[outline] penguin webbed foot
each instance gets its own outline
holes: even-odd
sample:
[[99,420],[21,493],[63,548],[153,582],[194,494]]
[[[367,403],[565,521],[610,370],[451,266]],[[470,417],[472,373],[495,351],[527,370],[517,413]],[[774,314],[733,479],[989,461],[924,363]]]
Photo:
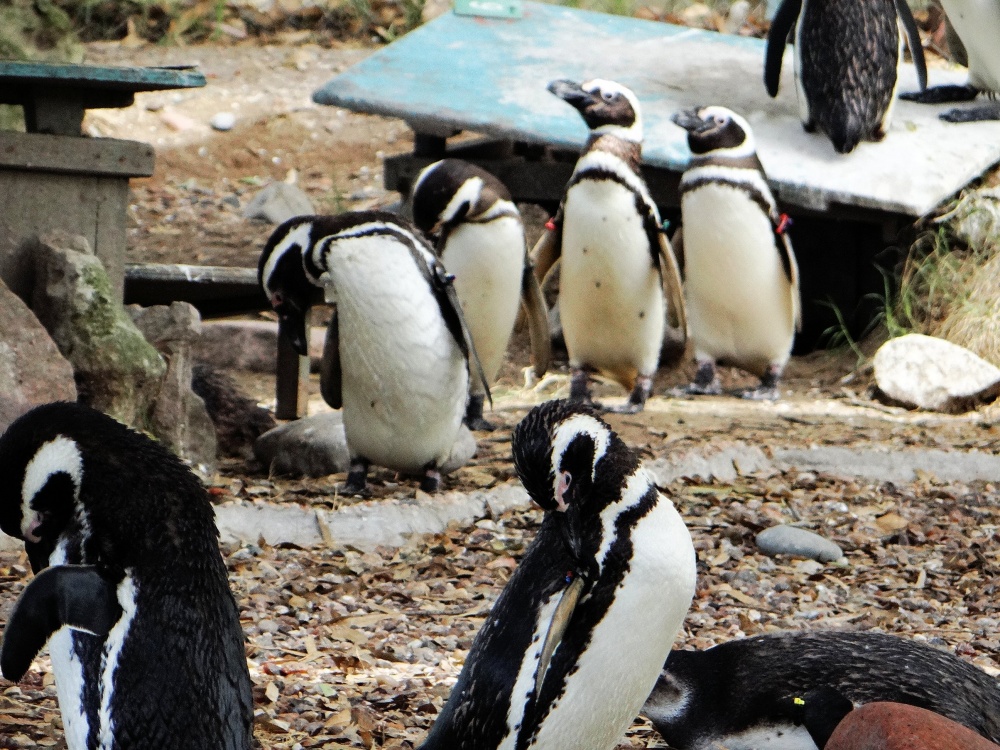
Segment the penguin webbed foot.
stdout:
[[365,497],[369,497],[371,493],[367,486],[367,474],[369,466],[369,462],[364,459],[359,458],[352,459],[345,483],[342,487],[342,494]]
[[966,108],[956,108],[945,111],[939,115],[939,119],[952,123],[961,123],[983,121],[993,121],[1000,120],[1000,103],[995,102],[979,106]]
[[782,373],[782,367],[777,365],[770,365],[761,378],[760,383],[756,388],[746,389],[739,392],[740,397],[745,399],[761,401],[777,401],[780,397],[780,393],[779,384]]
[[441,475],[437,468],[436,463],[434,461],[425,468],[424,475],[421,479],[420,486],[421,491],[430,494],[436,493],[440,487],[441,481]]
[[698,368],[694,380],[685,387],[672,389],[671,394],[676,396],[697,395],[722,395],[721,383],[718,378],[714,361],[710,360],[698,360]]
[[978,95],[979,90],[971,86],[965,85],[941,85],[930,87],[922,91],[899,93],[900,99],[922,104],[940,104],[971,101]]
[[485,394],[472,394],[469,399],[464,420],[467,427],[473,431],[495,431],[499,426],[486,420],[483,415],[483,410],[485,398]]
[[571,376],[570,391],[568,399],[571,402],[584,404],[598,411],[605,410],[602,404],[593,400],[589,386],[589,377],[586,371],[582,368],[573,368]]
[[643,411],[646,402],[652,390],[652,378],[649,376],[639,376],[631,393],[627,402],[621,405],[606,407],[606,411],[613,413],[626,414],[634,414]]

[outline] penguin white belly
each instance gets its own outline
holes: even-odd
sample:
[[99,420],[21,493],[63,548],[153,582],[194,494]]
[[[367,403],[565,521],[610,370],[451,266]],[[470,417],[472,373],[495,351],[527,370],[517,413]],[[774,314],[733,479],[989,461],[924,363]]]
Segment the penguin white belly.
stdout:
[[651,375],[657,366],[664,328],[664,302],[659,274],[654,266],[647,236],[636,207],[635,194],[612,180],[583,180],[568,190],[564,206],[559,302],[562,325],[571,367],[589,366],[604,371],[630,388],[636,374]]
[[[604,750],[612,747],[634,720],[653,687],[688,610],[695,591],[696,562],[690,534],[674,505],[662,497],[656,507],[640,520],[632,532],[633,552],[628,571],[616,590],[613,603],[593,631],[588,647],[580,656],[575,669],[568,677],[565,691],[551,710],[531,746],[547,749]],[[622,501],[606,508],[603,515],[607,551],[617,515],[647,489],[649,480],[640,473],[627,484]]]
[[342,375],[343,421],[350,453],[394,470],[418,472],[432,461],[442,462],[450,453],[464,412],[468,391],[467,361],[448,329],[429,285],[405,246],[387,237],[370,236],[340,242],[330,270],[338,312]]
[[789,356],[795,327],[792,288],[783,267],[769,218],[744,191],[726,185],[710,183],[685,193],[682,199],[682,212],[684,217],[685,283],[688,322],[697,355],[732,363],[759,373],[770,364],[785,365]]
[[[525,252],[525,243],[522,223],[514,217],[502,217],[485,224],[468,223],[460,225],[450,234],[442,255],[442,260],[448,272],[455,275],[455,285],[471,335],[488,381],[493,383],[503,361],[518,311]],[[482,387],[476,378],[473,390],[482,393]]]
[[1000,5],[994,0],[943,0],[942,4],[948,17],[966,48],[969,66],[970,84],[984,90],[1000,92],[1000,19]]

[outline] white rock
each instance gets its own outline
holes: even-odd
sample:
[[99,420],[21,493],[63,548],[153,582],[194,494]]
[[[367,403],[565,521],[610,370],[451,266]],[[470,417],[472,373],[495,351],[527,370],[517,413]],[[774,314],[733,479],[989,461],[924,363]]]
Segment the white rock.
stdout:
[[307,215],[315,213],[312,203],[306,194],[297,186],[283,182],[273,182],[266,186],[248,203],[243,212],[244,218],[257,218],[264,219],[276,225],[296,216]]
[[212,116],[210,120],[210,124],[213,129],[220,131],[229,131],[235,126],[236,118],[234,114],[230,112],[219,112]]
[[944,340],[919,334],[909,334],[888,341],[876,352],[873,362],[876,384],[883,394],[895,401],[922,409],[952,412],[966,411],[974,408],[977,403],[993,400],[1000,392],[1000,369],[968,350]]

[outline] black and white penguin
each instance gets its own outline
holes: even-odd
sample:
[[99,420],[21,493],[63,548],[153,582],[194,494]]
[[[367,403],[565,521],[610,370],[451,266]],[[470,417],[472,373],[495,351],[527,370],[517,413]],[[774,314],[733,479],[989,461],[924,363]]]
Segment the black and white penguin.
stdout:
[[304,216],[290,219],[276,229],[267,242],[259,261],[259,280],[279,319],[279,329],[300,353],[305,353],[305,319],[316,287],[323,288],[327,302],[336,306],[327,333],[320,376],[322,395],[330,407],[343,409],[343,421],[351,462],[345,491],[363,493],[371,462],[400,472],[422,474],[421,489],[433,493],[441,482],[438,468],[450,454],[462,422],[469,391],[470,361],[486,395],[490,395],[451,278],[417,229],[396,215],[382,211],[363,211],[331,216]]
[[253,711],[251,688],[239,615],[219,548],[212,506],[198,478],[161,444],[88,407],[66,402],[37,407],[15,421],[0,438],[0,529],[22,540],[36,576],[21,593],[5,629],[0,661],[4,678],[19,681],[42,646],[48,642],[67,745],[70,750],[176,748],[247,750],[251,747]]
[[588,373],[598,371],[609,376],[631,392],[627,404],[612,411],[635,412],[642,410],[651,390],[669,319],[676,332],[672,337],[682,350],[687,332],[681,283],[676,260],[663,230],[657,207],[651,198],[641,174],[642,122],[639,102],[631,90],[615,82],[597,79],[580,84],[562,80],[551,83],[548,89],[578,110],[590,129],[590,138],[574,169],[559,210],[533,251],[538,276],[543,279],[558,260],[560,267],[558,306],[572,375],[570,399],[590,401]]
[[772,97],[777,96],[784,48],[790,32],[794,26],[795,78],[800,117],[806,130],[812,132],[818,128],[828,136],[839,153],[849,153],[863,140],[881,141],[888,131],[898,84],[898,71],[903,61],[902,42],[905,34],[918,72],[921,90],[926,86],[926,69],[918,31],[906,0],[783,0],[772,22],[767,41],[764,74],[765,87]]
[[698,368],[695,381],[685,389],[688,393],[713,394],[721,391],[716,372],[716,363],[731,364],[761,377],[760,387],[741,393],[745,398],[778,399],[780,377],[790,356],[794,335],[801,321],[797,264],[787,232],[788,218],[779,214],[756,151],[752,131],[744,118],[723,107],[711,106],[677,113],[671,119],[687,131],[692,158],[681,179],[682,236],[674,241],[683,244],[685,288],[688,322]]
[[926,708],[966,726],[996,743],[1000,737],[1000,690],[995,680],[978,668],[946,652],[910,639],[870,632],[804,631],[771,634],[731,641],[703,651],[673,650],[642,711],[673,749],[686,750],[810,750],[821,748],[838,722],[853,707],[876,701],[890,701]]
[[420,750],[477,750],[543,748],[550,750],[605,750],[612,748],[637,715],[678,632],[694,594],[695,557],[689,532],[671,502],[662,495],[634,452],[585,404],[556,400],[535,407],[514,430],[512,445],[515,470],[532,499],[547,512],[538,533],[477,634],[457,682]]
[[1000,119],[1000,102],[995,100],[1000,91],[1000,12],[1000,0],[941,0],[948,21],[960,40],[962,53],[958,60],[969,69],[968,83],[964,86],[945,85],[931,87],[921,92],[901,94],[902,98],[925,103],[941,103],[973,100],[979,93],[985,93],[994,100],[975,106],[947,110],[940,115],[941,119],[951,122],[967,122]]
[[[435,242],[436,251],[449,273],[455,276],[454,285],[486,376],[491,385],[496,380],[517,318],[519,304],[523,305],[528,320],[535,374],[541,377],[549,367],[550,351],[546,305],[527,252],[521,216],[505,185],[489,172],[460,159],[445,159],[427,166],[418,176],[410,193],[414,223]],[[475,379],[470,388],[470,397],[465,420],[472,430],[496,429],[482,416],[485,393]]]

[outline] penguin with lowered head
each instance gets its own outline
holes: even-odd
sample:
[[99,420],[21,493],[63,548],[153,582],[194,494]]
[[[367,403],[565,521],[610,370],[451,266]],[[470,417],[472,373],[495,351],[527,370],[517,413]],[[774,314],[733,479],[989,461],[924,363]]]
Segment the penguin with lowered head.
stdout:
[[671,747],[679,750],[820,750],[846,713],[864,704],[886,701],[917,706],[937,713],[972,729],[989,740],[1000,743],[1000,691],[995,680],[980,669],[944,651],[913,640],[880,633],[829,630],[773,633],[730,641],[702,651],[674,650],[669,654],[659,678],[642,711]]
[[0,652],[0,669],[7,680],[20,681],[41,648],[48,642],[67,746],[72,750],[172,748],[247,750],[251,747],[253,713],[251,687],[238,612],[219,547],[212,506],[198,478],[159,443],[90,408],[69,402],[36,407],[12,423],[0,439],[0,530],[23,541],[35,576],[22,592],[7,623]]
[[571,373],[571,399],[590,402],[589,372],[601,372],[631,391],[626,405],[611,410],[632,413],[642,410],[651,391],[669,320],[677,348],[683,350],[686,339],[685,313],[678,265],[662,227],[658,210],[641,175],[642,123],[639,101],[630,89],[613,81],[596,79],[580,84],[563,80],[551,82],[548,90],[577,109],[590,129],[590,136],[569,180],[559,211],[533,250],[537,273],[542,280],[558,261],[560,268],[558,304]]
[[279,318],[279,330],[302,355],[306,350],[306,316],[316,288],[324,290],[326,301],[334,306],[323,354],[320,377],[323,398],[332,408],[343,408],[343,423],[351,461],[345,492],[364,493],[369,466],[373,463],[401,472],[422,475],[421,489],[436,492],[440,482],[439,467],[450,454],[461,426],[469,391],[470,365],[488,398],[489,390],[449,274],[416,228],[394,214],[382,211],[361,211],[332,216],[303,216],[290,219],[273,231],[259,260],[258,279]]
[[717,363],[732,365],[760,376],[760,386],[741,393],[746,398],[774,400],[779,397],[778,384],[791,352],[794,335],[800,324],[800,301],[797,265],[787,230],[789,218],[779,214],[756,151],[752,130],[745,119],[724,107],[709,106],[676,113],[672,120],[687,131],[692,158],[681,179],[682,235],[687,316],[698,369],[694,381],[686,389],[687,393],[714,394],[722,392],[716,372]]
[[645,701],[692,600],[695,583],[695,557],[688,529],[671,502],[658,489],[637,456],[597,414],[583,404],[556,399],[533,408],[514,431],[512,445],[515,470],[532,499],[546,512],[535,538],[477,634],[454,689],[420,750],[475,750],[545,748],[552,750],[607,750],[614,747]]
[[795,79],[800,118],[808,133],[818,129],[827,135],[838,153],[850,153],[862,140],[881,141],[888,131],[899,79],[899,67],[903,64],[902,44],[905,33],[918,74],[921,91],[926,85],[926,69],[919,33],[906,0],[783,0],[773,19],[768,36],[765,58],[764,79],[769,96],[777,96],[784,49],[790,32],[794,27]]
[[[477,166],[459,159],[443,159],[421,170],[410,193],[414,224],[435,241],[436,251],[449,273],[455,276],[454,285],[489,384],[495,381],[513,331],[520,303],[527,314],[535,374],[541,377],[549,367],[550,343],[545,302],[526,249],[522,218],[505,185],[493,175]],[[484,392],[477,380],[473,379],[465,421],[472,430],[492,430],[496,428],[483,417]]]

